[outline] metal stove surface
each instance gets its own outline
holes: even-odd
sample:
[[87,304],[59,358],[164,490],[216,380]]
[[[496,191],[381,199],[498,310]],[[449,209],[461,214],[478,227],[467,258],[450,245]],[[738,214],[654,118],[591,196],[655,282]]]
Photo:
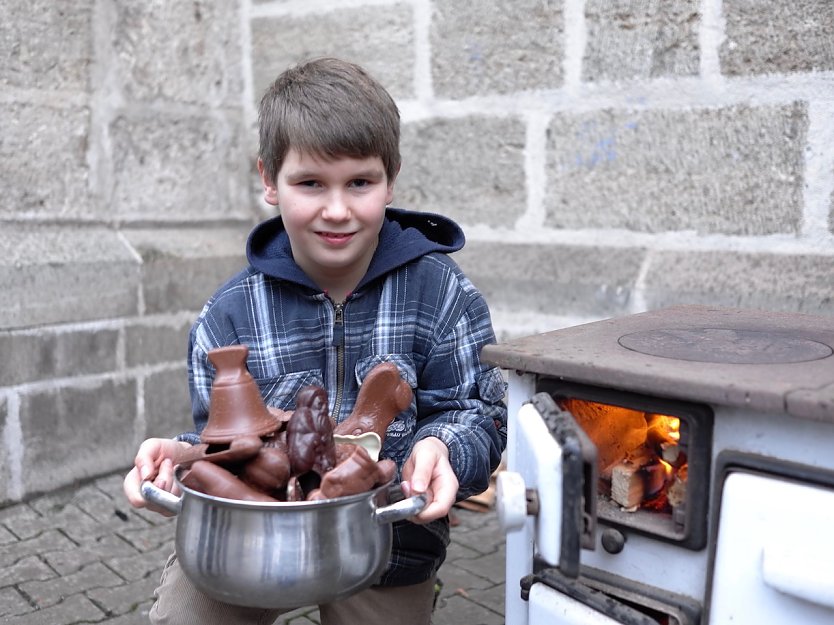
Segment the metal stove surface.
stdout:
[[834,423],[834,319],[803,314],[696,306],[679,306],[567,328],[485,347],[484,358],[504,368],[554,376],[563,379],[660,396],[790,415],[794,417]]

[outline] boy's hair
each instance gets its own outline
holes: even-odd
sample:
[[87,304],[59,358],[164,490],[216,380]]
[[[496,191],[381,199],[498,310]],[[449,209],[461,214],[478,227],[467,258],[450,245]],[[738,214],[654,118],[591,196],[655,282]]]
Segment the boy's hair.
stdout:
[[259,109],[259,155],[269,180],[274,181],[290,148],[328,159],[348,156],[358,158],[379,156],[384,164],[389,182],[395,180],[400,164],[399,139],[400,133],[399,112],[394,101],[385,89],[362,68],[352,63],[333,58],[319,58],[290,68],[279,75],[262,97]]

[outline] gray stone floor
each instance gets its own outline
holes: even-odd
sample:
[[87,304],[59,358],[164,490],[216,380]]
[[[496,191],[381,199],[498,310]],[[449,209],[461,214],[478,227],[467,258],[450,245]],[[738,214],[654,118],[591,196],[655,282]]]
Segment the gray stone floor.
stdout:
[[[61,490],[24,503],[0,509],[0,622],[4,625],[68,625],[82,623],[106,623],[110,625],[137,625],[145,622],[162,565],[173,548],[175,521],[150,512],[131,509],[121,492],[122,474],[114,474],[75,488]],[[504,543],[493,509],[483,512],[454,508],[459,523],[452,530],[452,545],[439,575],[443,585],[433,620],[434,625],[503,625],[504,571]],[[282,617],[276,624],[285,625],[318,624],[316,609],[301,609]]]

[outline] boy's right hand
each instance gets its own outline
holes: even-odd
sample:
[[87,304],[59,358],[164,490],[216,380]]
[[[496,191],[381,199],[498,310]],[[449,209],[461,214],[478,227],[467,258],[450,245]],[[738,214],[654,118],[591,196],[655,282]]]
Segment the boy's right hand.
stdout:
[[155,507],[150,506],[142,496],[140,491],[141,483],[146,480],[152,480],[153,484],[159,488],[168,492],[173,492],[175,487],[173,470],[175,457],[184,449],[190,448],[190,444],[170,439],[151,438],[142,443],[134,460],[134,468],[126,475],[123,485],[124,492],[130,504],[136,508],[148,507],[162,513],[167,514]]

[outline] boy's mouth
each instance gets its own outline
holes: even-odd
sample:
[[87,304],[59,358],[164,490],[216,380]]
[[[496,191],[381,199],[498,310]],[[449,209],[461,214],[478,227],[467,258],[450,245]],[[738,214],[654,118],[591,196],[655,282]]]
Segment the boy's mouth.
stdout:
[[332,243],[343,243],[347,241],[355,234],[351,232],[347,233],[343,233],[320,231],[316,234],[326,241]]

